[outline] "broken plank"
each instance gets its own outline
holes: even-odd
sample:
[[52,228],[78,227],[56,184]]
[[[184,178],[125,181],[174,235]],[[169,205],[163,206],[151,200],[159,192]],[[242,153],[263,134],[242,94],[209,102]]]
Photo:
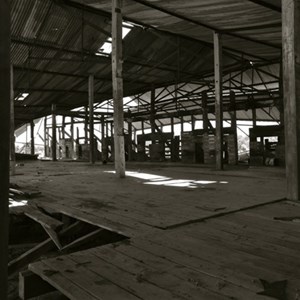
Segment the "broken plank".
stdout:
[[67,274],[59,272],[57,269],[50,266],[42,261],[29,265],[29,270],[40,276],[43,280],[47,282],[60,292],[67,297],[72,300],[79,300],[83,299],[88,300],[97,300],[102,299],[91,295],[91,294],[81,288],[76,284],[69,279]]
[[57,233],[51,228],[49,228],[45,226],[43,226],[44,229],[52,240],[59,250],[63,249],[62,248],[62,246]]
[[[27,251],[20,256],[9,262],[8,267],[8,274],[10,275],[20,270],[33,261],[52,250],[55,248],[55,244],[54,244],[52,239],[48,237],[48,239],[39,244],[33,248]],[[59,233],[59,236],[62,237],[72,233],[72,232],[77,230],[80,225],[81,227],[81,222],[79,221],[74,223],[67,228],[63,230]]]
[[44,227],[51,229],[56,229],[63,226],[63,223],[60,221],[45,214],[41,211],[38,209],[32,207],[32,208],[26,210],[25,213],[26,216],[41,224]]
[[[90,296],[90,298],[82,298],[78,295],[74,293],[75,299],[79,300],[84,299],[120,299],[137,300],[138,298],[133,295],[129,292],[123,289],[109,280],[105,278],[101,274],[96,274],[85,267],[92,263],[93,265],[93,261],[89,261],[90,257],[87,257],[83,262],[79,263],[70,259],[68,255],[42,261],[42,263],[48,266],[50,270],[59,274],[63,277],[67,278],[69,282],[75,285],[80,288],[82,292],[87,292]],[[65,294],[63,291],[64,287],[59,281],[57,281],[60,291]],[[29,268],[35,268],[35,264],[31,264]],[[52,278],[52,274],[48,272],[48,276]]]
[[96,230],[79,238],[68,244],[61,249],[61,251],[67,251],[75,247],[77,247],[83,245],[83,244],[88,242],[98,237],[101,233],[105,231],[104,229],[100,229],[100,228]]
[[28,270],[26,270],[19,273],[19,295],[20,299],[24,300],[43,295],[54,291],[55,289],[40,277],[32,272]]

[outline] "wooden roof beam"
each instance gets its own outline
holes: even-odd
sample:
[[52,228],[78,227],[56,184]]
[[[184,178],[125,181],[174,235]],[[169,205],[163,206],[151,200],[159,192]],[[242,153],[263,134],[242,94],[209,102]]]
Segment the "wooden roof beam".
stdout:
[[210,25],[190,18],[180,14],[171,11],[149,2],[144,0],[133,0],[133,1],[143,5],[159,11],[172,16],[196,25],[204,27],[213,31],[220,32],[224,33],[233,37],[246,40],[252,42],[270,47],[278,49],[281,49],[281,46],[266,42],[258,40],[248,37],[233,33],[224,31],[220,29]]
[[[199,39],[194,38],[184,34],[180,34],[171,32],[167,30],[159,29],[154,26],[152,26],[149,24],[144,23],[125,16],[123,16],[123,20],[134,24],[139,25],[145,28],[148,28],[156,32],[162,33],[166,34],[170,36],[180,37],[187,40],[199,43],[199,44],[207,46],[211,48],[213,48],[213,44]],[[111,14],[109,12],[99,9],[94,8],[91,6],[76,2],[69,0],[59,0],[65,5],[71,7],[76,8],[80,10],[89,12],[94,14],[111,18]],[[267,61],[269,60],[265,58],[254,54],[248,53],[244,51],[239,50],[228,47],[223,47],[223,50],[225,55],[230,54],[230,52],[236,53],[242,55],[258,59],[263,61]]]
[[281,13],[281,7],[279,7],[275,5],[268,2],[267,2],[260,0],[247,0],[249,1],[264,7]]

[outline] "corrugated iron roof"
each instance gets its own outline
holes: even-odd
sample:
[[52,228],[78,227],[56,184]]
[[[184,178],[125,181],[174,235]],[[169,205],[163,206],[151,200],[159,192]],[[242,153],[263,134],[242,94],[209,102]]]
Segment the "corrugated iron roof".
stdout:
[[[149,90],[151,86],[162,87],[180,83],[193,82],[196,86],[205,78],[210,81],[213,69],[212,27],[224,32],[224,69],[229,75],[240,69],[247,70],[234,79],[244,85],[256,84],[255,88],[261,90],[278,88],[279,66],[273,63],[280,59],[281,32],[280,28],[281,16],[279,12],[256,4],[249,0],[245,0],[161,1],[150,1],[146,3],[155,4],[155,8],[145,5],[144,1],[124,0],[124,17],[137,24],[124,39],[124,96],[143,93]],[[14,85],[16,94],[28,92],[29,96],[22,102],[16,102],[16,126],[50,113],[51,102],[62,108],[69,109],[87,104],[87,79],[89,74],[95,74],[95,101],[101,102],[112,97],[111,73],[111,59],[109,54],[95,55],[110,35],[111,27],[110,13],[111,1],[27,0],[11,0],[12,18],[11,30],[12,40],[11,52],[14,69]],[[266,65],[254,71],[246,64],[250,61]],[[271,5],[281,4],[277,1]]]

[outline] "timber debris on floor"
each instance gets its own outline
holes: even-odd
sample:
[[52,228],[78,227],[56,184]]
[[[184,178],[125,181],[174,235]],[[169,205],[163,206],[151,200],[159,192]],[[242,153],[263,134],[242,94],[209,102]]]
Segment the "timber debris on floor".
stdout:
[[[47,211],[38,207],[33,203],[29,204],[10,208],[10,245],[11,259],[8,265],[8,273],[10,277],[11,285],[11,295],[8,299],[15,299],[15,295],[16,289],[13,283],[16,279],[15,273],[20,272],[20,278],[24,278],[23,271],[27,269],[28,264],[38,260],[69,253],[122,240],[126,237],[84,222],[52,211]],[[32,285],[33,289],[37,286]]]
[[[46,248],[51,244],[51,251],[46,251],[45,258],[40,256],[20,273],[20,299],[28,299],[54,289],[69,299],[161,299],[269,299],[294,300],[298,293],[299,278],[298,265],[291,263],[300,255],[299,232],[299,223],[281,219],[300,215],[299,207],[283,199],[284,192],[283,173],[279,170],[236,169],[223,174],[207,169],[203,170],[174,167],[170,168],[144,167],[133,167],[125,181],[114,180],[110,165],[90,167],[84,164],[70,164],[67,173],[64,163],[56,164],[49,162],[42,173],[35,172],[42,163],[38,162],[31,165],[30,175],[17,178],[16,183],[30,188],[38,188],[43,196],[29,202],[35,209],[22,215],[40,227],[46,237],[35,245]],[[83,223],[89,227],[87,231],[69,239],[69,234],[62,238],[61,231]],[[95,237],[105,232],[111,237],[115,233],[116,240],[109,238],[110,242],[94,245]],[[46,289],[37,290],[31,288],[38,283]],[[88,241],[92,241],[81,248],[74,248]],[[281,239],[288,231],[287,242]],[[285,253],[284,264],[280,261]]]
[[[205,223],[194,224],[148,236],[133,239],[41,261],[29,265],[28,282],[34,274],[69,298],[74,300],[89,299],[206,299],[244,299],[248,300],[259,299],[293,300],[300,298],[300,266],[299,262],[300,248],[300,227],[297,223],[274,220],[274,216],[300,212],[300,208],[295,208],[286,202],[282,202],[231,214],[206,221]],[[284,234],[289,231],[289,235]]]

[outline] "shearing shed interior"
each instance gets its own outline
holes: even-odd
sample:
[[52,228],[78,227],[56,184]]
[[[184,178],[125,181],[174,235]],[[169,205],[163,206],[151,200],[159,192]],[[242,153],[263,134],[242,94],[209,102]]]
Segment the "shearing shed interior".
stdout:
[[0,256],[0,300],[30,299],[43,300],[136,300],[173,299],[300,300],[300,98],[300,0],[0,0]]

